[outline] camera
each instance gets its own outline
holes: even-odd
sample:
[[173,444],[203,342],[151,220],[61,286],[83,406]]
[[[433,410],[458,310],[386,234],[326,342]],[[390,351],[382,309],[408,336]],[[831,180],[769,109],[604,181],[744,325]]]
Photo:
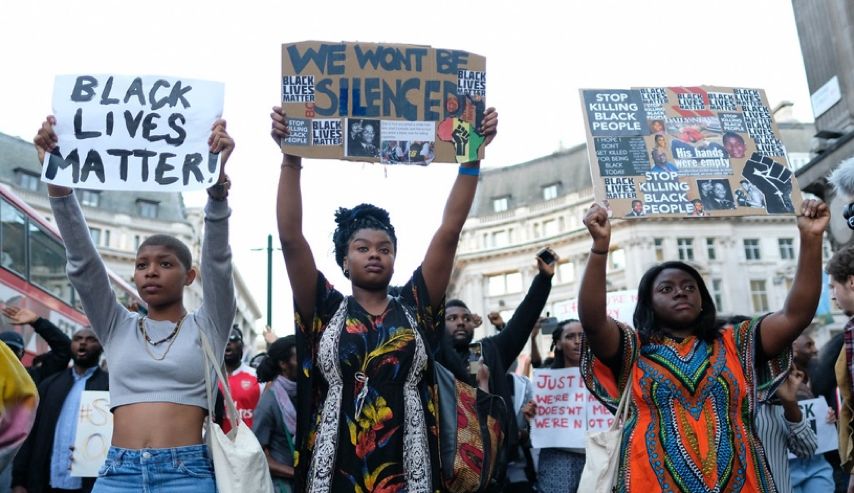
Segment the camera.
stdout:
[[847,204],[843,209],[842,214],[844,219],[846,220],[847,224],[850,229],[854,230],[854,202]]

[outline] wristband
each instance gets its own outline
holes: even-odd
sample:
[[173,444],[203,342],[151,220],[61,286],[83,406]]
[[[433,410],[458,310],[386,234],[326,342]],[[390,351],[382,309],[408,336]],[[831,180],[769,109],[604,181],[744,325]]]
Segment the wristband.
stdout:
[[591,247],[590,252],[594,254],[604,255],[608,255],[609,252],[606,250],[604,251],[600,250],[596,250],[592,248]]
[[459,169],[459,174],[463,175],[474,176],[479,176],[480,168],[478,167],[466,167],[460,166]]

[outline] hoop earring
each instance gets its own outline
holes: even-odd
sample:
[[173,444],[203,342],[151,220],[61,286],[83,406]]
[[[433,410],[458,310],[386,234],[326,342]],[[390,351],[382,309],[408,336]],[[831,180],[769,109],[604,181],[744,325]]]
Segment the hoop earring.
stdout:
[[343,275],[348,279],[350,278],[350,273],[348,269],[344,269],[343,271]]

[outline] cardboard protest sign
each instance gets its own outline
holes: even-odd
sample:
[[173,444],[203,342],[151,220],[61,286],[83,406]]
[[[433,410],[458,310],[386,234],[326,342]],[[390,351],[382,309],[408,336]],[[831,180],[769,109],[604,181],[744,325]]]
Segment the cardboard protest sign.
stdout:
[[585,449],[585,432],[605,430],[613,424],[613,415],[590,394],[583,383],[579,368],[565,368],[563,369],[538,369],[534,371],[534,397],[537,404],[537,413],[531,424],[530,434],[533,447],[538,448],[552,447]]
[[113,417],[110,411],[110,399],[108,391],[83,391],[81,395],[80,408],[78,415],[76,435],[74,446],[73,460],[71,466],[71,476],[78,477],[97,477],[98,472],[105,462],[111,442],[113,427]]
[[[614,319],[632,326],[634,313],[638,298],[637,289],[606,292],[606,306],[607,316]],[[571,319],[578,319],[578,299],[573,299],[554,304],[551,313],[560,320]]]
[[483,158],[485,137],[478,133],[485,109],[486,78],[485,57],[459,50],[438,49],[413,45],[307,41],[282,45],[282,105],[287,115],[291,136],[281,142],[285,152],[304,157],[381,162],[387,164],[412,164],[425,165],[431,162],[466,162]]
[[[814,455],[820,454],[838,449],[838,433],[835,423],[827,423],[827,415],[829,406],[823,397],[812,399],[799,401],[798,404],[802,412],[804,418],[815,433],[816,433],[818,446]],[[789,453],[789,458],[792,459],[796,458],[795,454]]]
[[609,216],[621,218],[656,217],[692,217],[796,214],[803,200],[763,90],[702,86],[686,87],[616,89],[581,89],[595,200],[609,211]]
[[223,114],[224,85],[220,83],[171,77],[106,75],[63,75],[56,77],[53,95],[53,108],[57,123],[54,128],[58,138],[57,148],[44,158],[42,180],[53,184],[78,188],[105,190],[179,191],[204,189],[215,183],[219,175],[219,156],[210,155],[208,141],[213,123]]

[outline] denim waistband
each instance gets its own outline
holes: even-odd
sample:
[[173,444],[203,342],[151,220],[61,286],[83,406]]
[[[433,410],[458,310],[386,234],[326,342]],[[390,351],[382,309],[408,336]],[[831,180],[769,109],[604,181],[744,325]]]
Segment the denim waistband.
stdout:
[[113,460],[117,465],[126,462],[141,464],[166,463],[171,462],[177,466],[181,461],[193,459],[209,459],[210,455],[206,444],[201,444],[197,445],[171,448],[156,448],[128,449],[111,446],[108,451],[107,458]]

